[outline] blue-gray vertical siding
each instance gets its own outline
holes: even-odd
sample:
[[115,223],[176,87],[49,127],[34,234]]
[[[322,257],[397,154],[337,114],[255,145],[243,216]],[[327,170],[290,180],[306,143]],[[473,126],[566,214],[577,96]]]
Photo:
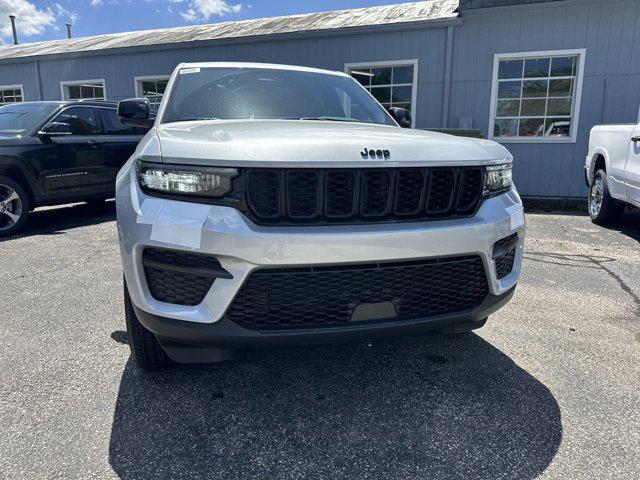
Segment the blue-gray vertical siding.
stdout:
[[[376,34],[341,35],[274,41],[274,40],[211,46],[186,47],[140,52],[115,53],[111,55],[89,56],[77,58],[53,58],[40,61],[44,95],[45,99],[61,99],[60,81],[74,80],[105,79],[108,100],[118,100],[133,96],[135,92],[134,77],[141,76],[169,74],[179,62],[208,61],[236,61],[281,63],[315,67],[343,71],[347,63],[419,59],[417,125],[421,127],[440,127],[442,116],[443,80],[445,73],[446,28],[423,28]],[[14,65],[1,65],[0,72],[14,70]],[[31,77],[33,73],[26,68],[21,78]],[[35,99],[30,90],[26,94],[27,99]]]
[[[480,1],[466,0],[461,3],[462,24],[453,28],[451,67],[447,76],[447,25],[431,28],[416,24],[395,31],[375,30],[364,32],[343,31],[332,35],[300,36],[284,39],[269,38],[200,44],[159,46],[142,51],[133,49],[68,56],[44,57],[38,60],[43,92],[38,87],[36,62],[25,59],[0,64],[0,85],[23,84],[25,100],[61,99],[60,81],[105,79],[108,100],[118,100],[135,95],[134,77],[169,74],[178,63],[193,61],[249,61],[282,63],[316,67],[342,71],[347,63],[419,59],[416,118],[417,128],[440,128],[444,118],[448,127],[458,127],[461,117],[472,117],[475,127],[488,134],[494,54],[499,53],[585,48],[587,52],[577,143],[556,144],[532,143],[505,144],[515,157],[515,178],[522,194],[540,196],[582,196],[586,193],[581,170],[587,150],[589,129],[597,123],[636,122],[640,105],[640,0],[573,0],[530,3],[526,0],[481,0],[494,8],[478,8]],[[445,90],[450,92],[449,99],[444,98]],[[442,111],[445,104],[449,105],[448,112]]]
[[460,117],[473,117],[475,127],[487,134],[489,129],[490,104],[494,54],[503,53],[586,48],[585,69],[577,142],[557,144],[531,143],[504,143],[515,157],[514,174],[519,189],[523,195],[561,196],[586,196],[582,170],[587,152],[589,131],[594,125],[602,123],[636,123],[640,107],[640,2],[636,0],[598,2],[584,0],[578,1],[542,3],[510,7],[463,11],[463,26],[456,28],[454,40],[451,110],[449,114],[450,127],[457,127]]

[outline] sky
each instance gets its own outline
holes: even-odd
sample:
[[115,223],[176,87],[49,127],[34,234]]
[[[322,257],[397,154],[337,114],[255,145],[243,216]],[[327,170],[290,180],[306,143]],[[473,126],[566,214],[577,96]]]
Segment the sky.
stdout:
[[285,1],[279,0],[55,0],[51,1],[35,0],[0,0],[0,44],[12,44],[12,34],[9,15],[15,15],[19,42],[23,43],[66,38],[66,23],[72,23],[72,35],[76,37],[135,30],[191,25],[267,17],[292,14],[318,12],[399,3],[408,0],[328,0],[324,1],[302,0]]

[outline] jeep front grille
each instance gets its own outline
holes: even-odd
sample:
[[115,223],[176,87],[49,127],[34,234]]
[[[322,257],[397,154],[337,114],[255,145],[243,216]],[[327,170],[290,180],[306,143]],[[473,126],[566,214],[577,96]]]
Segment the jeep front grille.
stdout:
[[479,306],[489,293],[483,263],[479,256],[459,258],[325,267],[259,269],[250,274],[228,310],[227,315],[233,321],[244,327],[261,330],[303,328],[336,327],[347,325],[354,320],[354,312],[363,305],[396,313],[389,320],[398,322],[466,311]]
[[244,172],[248,215],[259,224],[335,224],[361,222],[378,222],[411,221],[465,217],[474,215],[482,201],[483,167],[457,167],[452,168],[288,169],[249,169]]

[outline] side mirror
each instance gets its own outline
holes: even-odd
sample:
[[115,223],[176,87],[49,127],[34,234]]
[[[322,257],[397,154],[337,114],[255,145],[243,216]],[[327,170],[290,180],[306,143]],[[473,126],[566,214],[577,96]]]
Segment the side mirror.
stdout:
[[125,124],[134,127],[149,128],[153,125],[154,120],[151,116],[149,100],[145,98],[133,98],[120,101],[117,108],[117,114],[120,121]]
[[38,135],[46,136],[50,137],[57,136],[72,135],[72,129],[70,124],[61,122],[49,122],[42,130],[38,132]]
[[398,107],[390,107],[388,110],[391,115],[402,128],[411,128],[412,124],[412,119],[411,112],[406,109]]

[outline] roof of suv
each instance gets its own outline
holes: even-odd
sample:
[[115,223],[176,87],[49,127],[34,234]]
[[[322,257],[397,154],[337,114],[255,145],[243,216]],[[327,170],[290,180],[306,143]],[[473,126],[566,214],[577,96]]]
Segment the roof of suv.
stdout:
[[327,74],[344,76],[348,76],[346,73],[338,71],[334,71],[316,68],[300,66],[279,64],[244,62],[192,62],[188,63],[182,63],[177,67],[182,69],[187,68],[245,68],[285,70],[307,72]]
[[111,107],[116,108],[118,103],[113,101],[99,100],[66,100],[64,101],[34,101],[22,102],[22,104],[47,104],[63,106],[74,105],[81,105],[96,106]]

